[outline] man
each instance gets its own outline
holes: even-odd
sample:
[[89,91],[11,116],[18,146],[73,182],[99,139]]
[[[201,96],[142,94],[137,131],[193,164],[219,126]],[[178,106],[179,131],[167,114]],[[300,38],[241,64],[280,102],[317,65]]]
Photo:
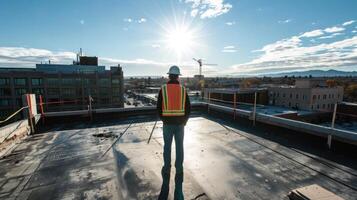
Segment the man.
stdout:
[[178,79],[180,74],[180,69],[176,66],[171,66],[168,73],[169,79],[168,83],[162,86],[158,96],[157,108],[160,117],[163,122],[164,153],[164,165],[161,172],[163,181],[159,197],[159,200],[166,200],[169,193],[170,172],[171,166],[171,148],[173,137],[175,138],[176,156],[175,167],[176,169],[174,199],[177,200],[183,200],[184,198],[182,190],[183,174],[183,165],[184,153],[183,149],[184,127],[186,125],[190,112],[190,102],[185,87],[180,84]]

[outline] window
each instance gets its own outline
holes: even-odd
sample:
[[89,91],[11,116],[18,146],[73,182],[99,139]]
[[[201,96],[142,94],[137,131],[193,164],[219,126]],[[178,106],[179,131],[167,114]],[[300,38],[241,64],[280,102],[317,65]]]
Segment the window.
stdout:
[[75,96],[76,94],[76,90],[73,88],[63,88],[61,92],[63,92],[60,94],[67,96]]
[[326,99],[327,97],[327,95],[323,95],[323,99]]
[[290,92],[290,98],[292,98],[292,94]]
[[298,93],[297,95],[296,93],[296,99],[300,98],[299,97]]
[[9,106],[10,104],[10,100],[8,99],[0,99],[0,106]]
[[38,86],[43,84],[43,79],[41,78],[32,78],[31,81],[32,86]]
[[291,107],[291,102],[289,102],[289,107]]
[[25,88],[16,88],[15,90],[15,94],[18,95],[22,95],[27,93],[27,89]]
[[14,80],[14,84],[18,86],[25,86],[26,84],[26,78],[15,78]]
[[102,86],[110,86],[110,79],[108,78],[100,78],[99,81],[99,85]]
[[95,85],[96,84],[96,80],[92,78],[93,79],[88,78],[84,78],[86,79],[83,79],[83,84],[86,85]]
[[114,79],[113,77],[112,82],[112,84],[115,85],[119,85],[120,84],[120,80],[118,79]]
[[325,104],[324,105],[323,103],[322,108],[325,109]]
[[317,109],[319,109],[319,103],[317,106]]
[[277,97],[279,97],[279,93],[277,93]]
[[63,78],[62,80],[62,84],[65,85],[76,85],[76,79],[72,78]]
[[48,95],[59,95],[59,89],[57,88],[49,88],[47,92],[48,92]]
[[120,96],[120,88],[112,88],[112,95],[115,96]]
[[318,99],[320,99],[320,95],[318,95]]
[[0,88],[0,96],[11,96],[11,89],[9,88]]
[[0,85],[10,85],[10,79],[8,78],[0,78]]
[[313,95],[313,100],[316,100],[316,95]]
[[313,104],[312,106],[311,104],[311,110],[315,109],[314,108]]
[[48,78],[47,81],[49,86],[57,86],[58,84],[58,79],[56,78]]
[[283,95],[284,99],[286,95],[285,94],[284,92]]

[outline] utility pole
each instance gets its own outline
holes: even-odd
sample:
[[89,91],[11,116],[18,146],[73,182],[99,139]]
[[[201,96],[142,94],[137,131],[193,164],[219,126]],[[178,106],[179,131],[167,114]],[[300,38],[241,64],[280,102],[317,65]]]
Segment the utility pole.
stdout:
[[[337,103],[335,103],[334,108],[333,115],[332,117],[331,128],[334,129],[336,116],[337,108]],[[332,137],[331,133],[330,135],[329,133],[327,143],[328,144],[328,148],[331,149]]]
[[255,126],[256,116],[256,108],[257,96],[257,92],[255,92],[254,97],[254,101],[253,116],[253,126]]

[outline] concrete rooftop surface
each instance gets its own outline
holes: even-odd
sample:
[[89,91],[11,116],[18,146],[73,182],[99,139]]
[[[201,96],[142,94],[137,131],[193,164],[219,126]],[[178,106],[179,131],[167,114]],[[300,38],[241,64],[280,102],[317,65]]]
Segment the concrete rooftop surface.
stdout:
[[[153,118],[129,118],[124,120],[112,120],[92,123],[86,122],[55,125],[39,134],[30,136],[17,145],[11,153],[0,160],[0,199],[157,199],[161,184],[160,170],[163,164],[162,157],[163,150],[162,123],[158,121],[150,143],[146,143],[154,124]],[[244,122],[233,123],[228,120],[211,116],[200,115],[195,117],[191,117],[185,128],[184,148],[185,152],[184,169],[184,189],[185,199],[288,199],[287,194],[293,189],[313,184],[317,184],[345,199],[357,199],[357,160],[351,151],[329,151],[321,145],[321,139],[280,128],[273,128],[261,125],[254,127]],[[104,153],[118,136],[124,133],[117,143],[102,157]],[[170,200],[173,198],[174,178],[171,178]],[[170,177],[174,177],[174,168]]]

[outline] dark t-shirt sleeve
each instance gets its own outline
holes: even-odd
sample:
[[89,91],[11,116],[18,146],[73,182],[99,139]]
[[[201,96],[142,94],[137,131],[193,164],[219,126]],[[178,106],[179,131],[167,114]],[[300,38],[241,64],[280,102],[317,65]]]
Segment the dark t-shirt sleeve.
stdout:
[[157,104],[157,109],[160,119],[162,119],[162,90],[160,90],[158,95]]
[[190,111],[191,107],[190,100],[188,95],[186,92],[186,96],[185,109],[185,125],[187,121],[188,121],[191,110]]

